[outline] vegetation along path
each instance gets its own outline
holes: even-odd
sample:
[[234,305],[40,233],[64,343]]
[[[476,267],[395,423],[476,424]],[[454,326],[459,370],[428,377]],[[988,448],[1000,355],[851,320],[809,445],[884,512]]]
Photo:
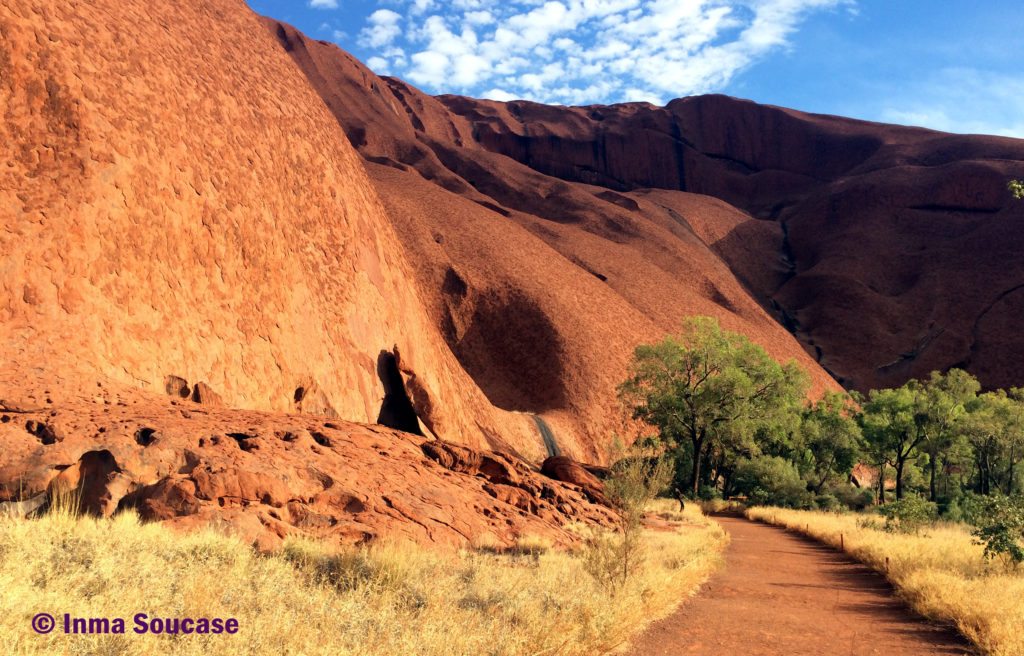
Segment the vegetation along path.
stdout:
[[719,521],[731,536],[724,569],[707,583],[698,596],[683,605],[675,614],[650,626],[629,652],[635,656],[653,656],[683,654],[790,655],[860,655],[973,654],[969,644],[956,633],[914,616],[881,575],[829,548],[781,529],[737,517],[718,517]]

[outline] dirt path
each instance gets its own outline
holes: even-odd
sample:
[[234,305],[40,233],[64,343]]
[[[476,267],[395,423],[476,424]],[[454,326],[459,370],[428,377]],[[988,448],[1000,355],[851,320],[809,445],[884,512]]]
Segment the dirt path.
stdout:
[[651,626],[628,653],[637,656],[691,654],[723,656],[770,655],[861,655],[878,654],[888,656],[972,653],[967,643],[954,632],[929,623],[914,615],[896,596],[882,576],[827,547],[777,528],[735,517],[716,518],[731,535],[731,543],[726,553],[726,566],[696,596],[673,615]]

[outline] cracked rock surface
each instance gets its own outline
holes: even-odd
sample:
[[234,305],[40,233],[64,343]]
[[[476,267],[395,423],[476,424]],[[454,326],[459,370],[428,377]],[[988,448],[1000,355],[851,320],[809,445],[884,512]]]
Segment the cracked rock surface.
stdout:
[[523,534],[546,536],[559,545],[576,540],[564,527],[571,522],[607,526],[613,515],[596,499],[593,489],[545,477],[515,456],[470,448],[373,425],[362,425],[326,417],[208,407],[187,399],[151,394],[115,384],[98,384],[89,393],[50,389],[45,382],[19,376],[17,388],[6,373],[0,379],[5,394],[0,404],[0,511],[23,514],[39,509],[48,493],[74,489],[84,512],[107,517],[120,509],[135,508],[142,518],[184,528],[208,525],[220,526],[264,548],[273,548],[288,534],[298,533],[343,543],[369,542],[385,535],[426,543],[457,545],[478,541],[507,546]]

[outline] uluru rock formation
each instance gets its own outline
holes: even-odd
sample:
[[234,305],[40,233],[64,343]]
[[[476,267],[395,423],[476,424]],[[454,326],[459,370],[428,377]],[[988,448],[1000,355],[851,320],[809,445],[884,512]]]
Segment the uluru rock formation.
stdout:
[[[1016,255],[1024,244],[1024,204],[1012,202],[1006,181],[1024,175],[1024,141],[1008,138],[958,135],[800,112],[721,96],[685,97],[660,108],[644,103],[582,107],[549,106],[523,101],[505,103],[454,96],[431,97],[394,78],[379,78],[334,45],[307,40],[287,26],[272,22],[268,26],[311,80],[368,163],[368,170],[410,250],[429,303],[431,289],[444,289],[443,252],[464,269],[470,266],[462,253],[412,238],[454,223],[453,214],[491,216],[490,233],[473,228],[469,237],[480,254],[521,227],[561,257],[541,256],[566,286],[592,297],[614,323],[626,312],[628,342],[674,327],[682,314],[714,314],[728,327],[748,334],[778,357],[794,356],[794,342],[778,332],[775,321],[793,334],[811,357],[849,389],[893,386],[936,369],[964,366],[990,387],[1024,383],[1010,354],[1024,350],[1024,340],[1011,324],[1024,295],[1024,265]],[[597,382],[604,371],[617,371],[622,355],[610,349],[598,364],[586,361],[591,338],[566,337],[570,365]],[[536,264],[519,257],[510,278],[521,290],[537,279]],[[595,331],[584,311],[569,328],[558,317],[566,312],[546,309],[558,332]],[[573,274],[596,277],[602,296],[576,283]],[[820,388],[829,385],[828,377],[797,354]],[[457,195],[484,209],[458,204]],[[569,392],[569,404],[587,405]],[[769,323],[753,304],[772,315]]]
[[[289,26],[267,20],[267,29],[306,74],[364,158],[369,174],[407,251],[425,305],[461,364],[497,408],[540,414],[552,427],[566,453],[590,462],[604,459],[604,449],[622,414],[613,399],[635,345],[679,329],[687,315],[716,315],[725,327],[747,334],[779,359],[796,358],[811,374],[817,390],[836,386],[793,337],[755,300],[713,245],[726,238],[748,259],[736,271],[768,272],[782,281],[787,271],[774,250],[782,246],[780,231],[714,198],[675,191],[624,194],[606,187],[559,179],[488,147],[474,117],[451,110],[454,99],[431,97],[395,79],[378,77],[334,45],[308,39]],[[484,103],[512,124],[516,104]]]
[[547,455],[605,463],[613,436],[627,428],[613,398],[634,347],[677,329],[686,316],[704,313],[809,371],[816,393],[843,384],[864,389],[959,363],[993,386],[1022,382],[1004,355],[1024,347],[1013,323],[1024,285],[1019,259],[1021,207],[1011,205],[1004,182],[1024,173],[1024,143],[1010,139],[967,137],[818,116],[720,97],[684,98],[661,108],[643,104],[574,108],[429,96],[396,79],[378,77],[334,45],[310,40],[288,26],[255,16],[241,0],[177,3],[130,0],[45,4],[13,0],[0,7],[0,257],[0,441],[0,504],[25,509],[56,486],[75,486],[88,510],[102,515],[132,505],[146,517],[188,525],[216,518],[265,543],[296,529],[355,541],[394,531],[422,540],[460,541],[488,532],[507,543],[526,530],[568,540],[559,527],[568,518],[599,523],[609,518],[594,482],[557,482],[535,470]]
[[[431,459],[418,451],[419,440],[445,438],[484,453],[500,448],[521,483],[529,469],[519,455],[540,461],[546,451],[531,416],[495,408],[462,367],[424,307],[396,231],[345,134],[306,79],[241,0],[216,0],[202,4],[114,2],[44,4],[15,0],[0,7],[0,205],[1,211],[0,399],[3,409],[0,502],[17,506],[66,484],[77,488],[86,509],[103,515],[130,504],[159,519],[218,515],[239,528],[270,517],[298,529],[310,513],[319,513],[332,531],[347,524],[339,518],[353,504],[329,496],[327,477],[374,496],[358,502],[381,517],[377,525],[421,522],[426,535],[467,538],[493,522],[503,542],[532,521],[556,531],[566,513],[598,519],[602,511],[581,496],[580,505],[538,483],[519,486],[466,472],[416,472]],[[339,427],[326,447],[290,416],[334,419]],[[381,423],[418,437],[412,439],[385,432],[374,442],[350,422]],[[341,450],[333,465],[311,465],[313,448]],[[445,530],[430,513],[431,504],[463,518]],[[175,416],[177,403],[193,406],[189,417]],[[505,510],[492,512],[483,502],[497,497]],[[397,460],[380,455],[404,441]],[[440,501],[428,495],[444,488],[452,495]]]

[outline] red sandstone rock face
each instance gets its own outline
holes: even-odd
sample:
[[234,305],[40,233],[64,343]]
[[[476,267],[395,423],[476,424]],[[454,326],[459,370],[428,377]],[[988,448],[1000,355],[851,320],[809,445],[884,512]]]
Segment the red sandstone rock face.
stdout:
[[[560,533],[566,518],[607,521],[590,488],[559,485],[536,475],[516,454],[540,462],[545,449],[530,414],[543,415],[565,454],[599,463],[623,416],[612,400],[634,346],[676,329],[686,315],[709,314],[810,371],[817,390],[835,386],[815,358],[855,386],[889,385],[947,364],[966,364],[990,385],[1021,381],[1002,354],[1019,352],[1021,207],[1008,204],[1004,179],[1024,175],[1020,141],[965,137],[804,114],[716,97],[679,100],[662,109],[643,104],[574,108],[429,97],[395,79],[379,79],[342,51],[252,15],[239,0],[186,4],[103,0],[47,6],[14,0],[0,7],[0,136],[3,275],[0,279],[0,397],[3,401],[2,509],[26,509],[56,486],[80,489],[86,510],[102,515],[132,504],[146,517],[184,525],[217,520],[267,545],[294,529],[356,542],[392,531],[425,541],[462,541],[487,532],[506,542],[520,532]],[[406,433],[355,423],[383,423]]]
[[[98,2],[44,4],[15,0],[0,6],[0,209],[4,217],[0,240],[0,513],[25,514],[59,489],[76,489],[84,511],[102,516],[133,506],[144,518],[184,526],[222,524],[265,547],[296,531],[341,541],[366,541],[385,533],[425,542],[461,543],[482,537],[506,544],[525,532],[572,540],[561,528],[567,521],[606,523],[611,515],[578,490],[535,474],[517,453],[541,460],[543,444],[531,417],[495,408],[459,363],[418,295],[402,244],[346,136],[298,69],[240,0],[189,3]],[[476,472],[444,467],[425,455],[435,436],[463,444],[464,460],[481,462]]]
[[[400,241],[364,172],[362,161],[311,86],[241,0],[216,0],[199,4],[110,0],[49,5],[16,0],[0,6],[0,105],[6,113],[0,127],[0,207],[4,217],[0,238],[0,365],[14,362],[44,369],[54,381],[66,372],[232,407],[322,414],[362,422],[388,421],[411,393],[416,417],[401,426],[483,448],[500,447],[540,458],[544,448],[529,418],[495,409],[458,363],[416,291]],[[389,394],[385,380],[400,382]]]
[[[780,226],[758,221],[717,199],[675,191],[624,192],[549,175],[524,156],[521,161],[489,149],[487,126],[475,113],[455,107],[456,99],[430,97],[397,80],[379,78],[337,47],[310,40],[286,25],[267,20],[268,29],[316,88],[366,162],[368,171],[411,261],[420,293],[453,353],[494,405],[507,410],[541,414],[553,428],[560,450],[582,461],[603,462],[612,432],[621,431],[621,410],[613,400],[634,347],[678,329],[685,317],[696,314],[716,315],[726,327],[747,334],[780,359],[796,358],[811,374],[818,391],[836,384],[754,298],[735,274],[762,273],[781,283],[787,272],[775,249],[782,247]],[[485,103],[486,110],[500,115],[500,125],[517,124],[513,104]],[[585,115],[551,127],[568,133],[591,120]],[[748,260],[731,270],[721,255],[728,249]],[[656,156],[650,166],[662,170]]]
[[[661,109],[644,103],[585,107],[555,107],[526,102],[501,103],[454,96],[429,97],[397,79],[378,78],[335,47],[307,41],[285,26],[270,27],[316,87],[363,156],[399,230],[409,243],[429,303],[432,289],[443,288],[442,267],[427,265],[447,255],[465,269],[474,258],[412,239],[417,231],[439,233],[459,215],[494,216],[451,199],[458,195],[511,220],[486,232],[473,249],[483,254],[517,224],[567,260],[559,269],[560,287],[583,290],[568,270],[591,272],[614,299],[599,297],[602,309],[624,300],[634,315],[614,330],[628,342],[651,338],[644,319],[659,333],[674,327],[682,314],[712,313],[784,358],[794,354],[794,342],[747,306],[752,299],[792,332],[810,356],[850,388],[889,386],[951,366],[965,366],[991,387],[1022,383],[1018,368],[1006,354],[1022,352],[1024,341],[1012,323],[1023,300],[1024,266],[1016,255],[1024,245],[1024,204],[1013,202],[1005,188],[1008,179],[1024,176],[1024,142],[1015,139],[956,135],[805,113],[717,96],[682,98]],[[563,310],[542,308],[569,364],[593,380],[620,370],[623,355],[609,348],[599,362],[589,362],[583,344],[605,343],[592,319],[574,312],[575,327],[590,335],[569,337]],[[501,282],[532,296],[527,280],[537,280],[536,266],[519,258],[518,267]],[[577,414],[601,413],[572,389],[559,404]],[[472,375],[480,350],[457,354]],[[830,383],[822,371],[803,358],[820,388]],[[411,195],[447,209],[409,208]]]
[[[379,106],[357,100],[367,118],[398,116],[406,131],[358,134],[358,126],[345,125],[370,157],[371,179],[331,110],[329,90],[361,83],[371,96],[380,80],[337,69],[323,82],[297,68],[305,45],[338,62],[339,52],[263,26],[239,0],[186,4],[104,0],[50,6],[15,0],[0,7],[0,136],[3,275],[0,279],[1,504],[22,511],[56,488],[78,489],[85,510],[103,516],[132,505],[146,518],[188,526],[216,520],[266,545],[294,530],[350,541],[396,532],[422,541],[464,541],[488,532],[507,542],[525,530],[569,540],[559,527],[569,519],[601,523],[609,518],[591,489],[562,485],[534,474],[518,455],[540,462],[545,448],[530,413],[542,413],[565,452],[596,462],[621,415],[610,401],[633,346],[675,328],[686,313],[716,313],[783,355],[801,352],[753,301],[717,256],[665,204],[555,180],[484,149],[460,150],[469,128],[437,101],[394,83],[380,87]],[[672,202],[704,207],[706,200],[681,196]],[[406,432],[356,425],[352,421],[384,424]],[[426,132],[451,141],[425,145]]]
[[789,327],[817,360],[847,386],[862,389],[894,385],[948,366],[965,366],[989,386],[1019,385],[1023,380],[1011,356],[1024,350],[1024,340],[1011,324],[1019,303],[1024,266],[1016,255],[1024,245],[1024,205],[1012,201],[1005,187],[1008,179],[1024,176],[1024,141],[986,136],[965,136],[809,114],[717,96],[679,99],[662,109],[643,104],[582,108],[549,107],[523,102],[504,104],[447,96],[440,99],[458,118],[468,120],[480,145],[559,179],[605,186],[627,197],[658,197],[668,206],[677,189],[715,196],[761,220],[727,232],[716,226],[729,221],[689,221],[768,310]]
[[[610,505],[604,493],[604,486],[600,479],[583,465],[566,456],[551,456],[542,463],[541,473],[549,478],[571,484],[580,488],[589,499],[603,505]],[[594,468],[602,471],[605,468]]]

